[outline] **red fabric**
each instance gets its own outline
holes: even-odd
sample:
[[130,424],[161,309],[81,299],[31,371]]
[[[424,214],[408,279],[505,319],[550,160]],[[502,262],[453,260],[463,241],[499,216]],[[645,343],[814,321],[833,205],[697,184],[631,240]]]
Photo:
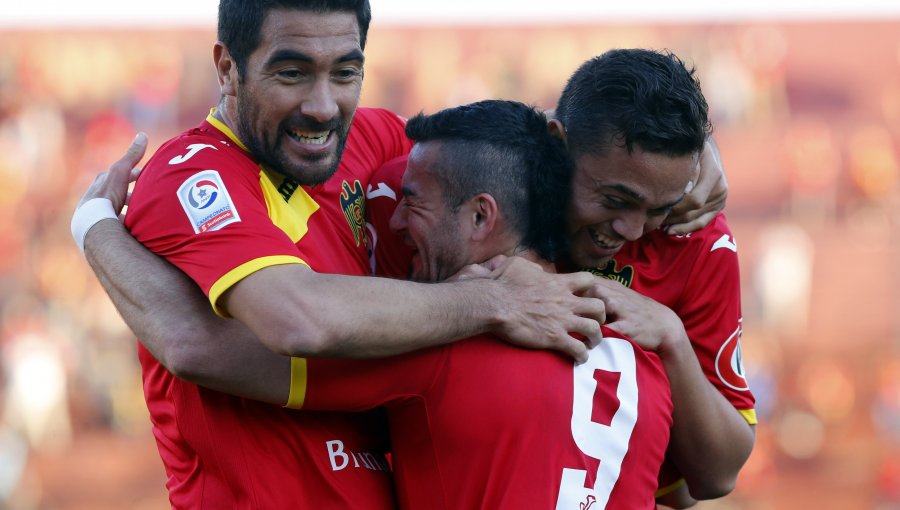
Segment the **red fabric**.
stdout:
[[660,229],[649,233],[636,242],[628,243],[607,267],[594,272],[621,281],[634,290],[669,307],[681,318],[706,376],[719,391],[739,410],[754,410],[755,399],[743,375],[739,346],[742,317],[738,260],[735,241],[723,214],[719,214],[707,227],[684,236],[670,236]]
[[[224,134],[207,121],[163,145],[145,167],[133,194],[125,224],[140,241],[185,271],[207,292],[219,279],[240,264],[268,256],[291,256],[305,261],[316,271],[362,275],[370,273],[363,224],[354,232],[353,218],[362,218],[364,201],[353,201],[354,195],[343,191],[365,190],[372,173],[388,160],[408,151],[410,144],[403,132],[403,120],[386,110],[358,109],[338,173],[324,185],[304,189],[320,207],[309,219],[307,233],[295,244],[273,221],[260,187],[260,166]],[[306,508],[395,508],[393,489],[383,458],[388,439],[381,414],[318,413],[293,411],[208,390],[174,378],[141,345],[139,352],[143,373],[145,395],[158,446],[166,471],[170,502],[174,508],[239,509]],[[176,191],[190,176],[208,169],[217,170],[222,183],[202,182],[192,200],[220,193],[223,184],[240,219],[218,229],[196,234]],[[328,446],[339,440],[346,451],[361,454],[370,461],[334,470]]]
[[[572,470],[576,483],[566,482],[567,508],[590,507],[592,499],[603,509],[602,501],[609,496],[608,509],[653,509],[657,476],[668,440],[672,407],[668,381],[657,357],[634,346],[611,331],[604,330],[605,337],[576,377],[573,362],[553,352],[520,350],[485,336],[386,360],[309,360],[306,408],[363,410],[383,405],[387,408],[391,429],[392,457],[401,508],[493,509],[502,508],[556,508],[564,471]],[[576,380],[585,391],[574,407],[582,412],[581,419],[573,419]],[[572,438],[575,427],[594,444],[583,448]],[[607,358],[617,344],[618,356],[635,360],[633,366]],[[612,485],[591,492],[598,477]],[[621,472],[613,470],[615,455],[622,455]],[[615,370],[595,368],[604,362]],[[616,454],[615,447],[627,446]],[[628,419],[636,420],[632,430]],[[622,402],[636,404],[631,409]]]

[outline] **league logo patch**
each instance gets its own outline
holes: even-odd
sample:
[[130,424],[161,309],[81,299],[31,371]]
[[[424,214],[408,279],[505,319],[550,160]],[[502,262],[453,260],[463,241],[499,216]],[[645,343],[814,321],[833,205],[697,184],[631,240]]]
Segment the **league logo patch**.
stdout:
[[190,221],[195,233],[200,233],[218,230],[229,224],[241,221],[237,211],[224,185],[218,172],[214,170],[204,170],[190,177],[179,187],[177,194],[180,202]]
[[365,240],[365,197],[362,186],[359,180],[355,180],[352,185],[345,181],[343,182],[340,197],[341,208],[354,236],[357,247]]
[[604,268],[588,268],[587,271],[599,276],[619,282],[630,289],[634,279],[634,270],[632,266],[624,266],[621,270],[617,268],[616,260],[610,259]]
[[739,326],[724,343],[717,354],[715,362],[716,370],[717,374],[722,382],[730,388],[740,391],[745,391],[749,390],[749,386],[745,376],[740,345],[741,327]]

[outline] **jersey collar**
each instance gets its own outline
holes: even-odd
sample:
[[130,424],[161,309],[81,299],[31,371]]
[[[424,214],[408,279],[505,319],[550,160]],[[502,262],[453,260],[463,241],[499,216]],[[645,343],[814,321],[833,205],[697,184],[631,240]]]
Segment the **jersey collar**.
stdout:
[[206,120],[209,123],[224,134],[244,151],[250,153],[246,146],[242,143],[230,128],[224,123],[214,116],[216,109],[215,107],[211,108]]

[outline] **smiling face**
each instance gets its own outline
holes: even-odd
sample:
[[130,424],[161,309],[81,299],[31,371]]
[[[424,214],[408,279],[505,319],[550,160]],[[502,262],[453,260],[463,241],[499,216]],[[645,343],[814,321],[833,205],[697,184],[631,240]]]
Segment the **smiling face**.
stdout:
[[636,146],[630,155],[625,147],[611,143],[602,154],[583,154],[577,158],[571,199],[567,217],[572,261],[582,267],[601,267],[622,248],[625,242],[634,240],[660,226],[669,212],[683,197],[688,184],[696,173],[697,154],[676,157],[646,152]]
[[262,27],[260,44],[249,57],[244,76],[238,79],[236,66],[232,65],[224,79],[233,86],[224,93],[232,96],[226,104],[233,113],[235,133],[260,163],[303,184],[318,184],[328,179],[337,168],[360,96],[363,72],[363,58],[357,19],[353,12],[318,13],[288,9],[275,9],[268,12]]
[[467,234],[467,224],[464,220],[466,213],[464,207],[454,212],[446,203],[442,181],[430,170],[440,157],[440,142],[433,141],[416,144],[410,153],[406,170],[402,182],[403,198],[395,210],[390,222],[390,229],[398,234],[413,251],[410,276],[413,280],[433,282],[444,280],[454,274],[467,264],[472,263],[472,251]]

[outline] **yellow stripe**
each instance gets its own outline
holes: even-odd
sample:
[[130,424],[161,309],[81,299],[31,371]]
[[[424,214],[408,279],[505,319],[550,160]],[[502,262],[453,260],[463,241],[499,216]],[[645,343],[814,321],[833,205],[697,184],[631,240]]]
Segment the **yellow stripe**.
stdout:
[[248,153],[249,151],[246,146],[242,143],[228,126],[213,115],[215,114],[217,108],[211,108],[210,112],[205,120],[218,129],[243,150]]
[[745,410],[738,410],[738,411],[750,425],[757,425],[758,421],[755,409],[747,409]]
[[297,243],[308,231],[309,218],[319,209],[319,206],[303,187],[298,187],[290,197],[290,201],[286,202],[278,190],[278,184],[285,179],[281,177],[279,181],[273,181],[273,177],[270,172],[260,171],[260,187],[266,203],[269,217],[273,223],[288,235],[292,242]]
[[293,409],[301,409],[304,403],[307,389],[307,362],[305,358],[291,357],[291,380],[289,394],[287,402],[283,407]]
[[686,484],[686,480],[682,478],[675,482],[665,487],[658,489],[655,494],[655,497],[658,498],[668,494],[678,489]]
[[227,311],[220,307],[218,301],[222,294],[239,281],[249,275],[263,268],[277,265],[290,264],[298,264],[309,265],[298,257],[286,255],[279,255],[277,256],[269,256],[257,258],[240,265],[230,271],[217,280],[212,286],[209,292],[209,299],[215,312],[220,316],[224,318],[231,318]]

